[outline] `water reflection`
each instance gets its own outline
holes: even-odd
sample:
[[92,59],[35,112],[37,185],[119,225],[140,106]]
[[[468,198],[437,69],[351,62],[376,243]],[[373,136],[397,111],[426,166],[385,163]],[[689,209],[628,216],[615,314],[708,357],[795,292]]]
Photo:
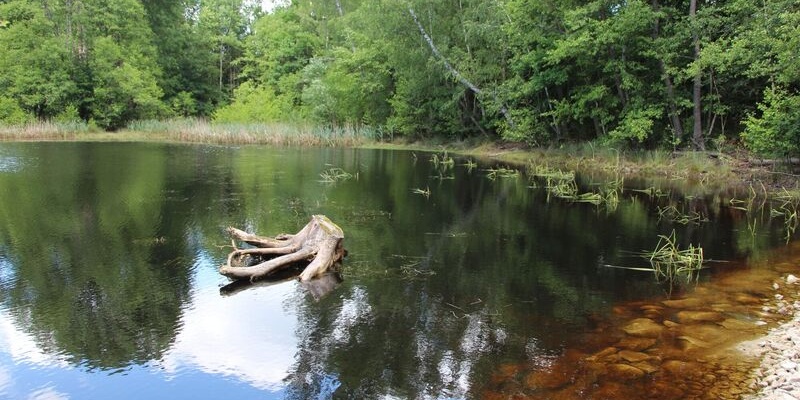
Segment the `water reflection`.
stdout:
[[[752,257],[785,237],[780,222],[766,217],[750,230],[752,214],[732,207],[725,194],[698,194],[686,204],[682,196],[627,191],[614,208],[557,199],[525,177],[488,179],[484,170],[455,166],[444,174],[422,157],[405,152],[328,149],[275,149],[104,143],[3,144],[1,156],[24,160],[24,168],[0,169],[0,389],[0,397],[34,394],[97,398],[185,397],[202,398],[443,398],[477,397],[501,366],[524,364],[553,369],[555,357],[576,343],[619,303],[664,296],[651,274],[602,266],[641,266],[642,258],[630,255],[654,247],[659,235],[676,229],[682,245],[702,242],[707,257],[725,260]],[[306,287],[288,277],[237,289],[215,271],[229,250],[224,228],[237,225],[263,235],[297,231],[314,214],[325,214],[344,228],[349,254],[337,274]],[[658,215],[668,205],[683,213],[701,213],[709,222],[682,224]],[[335,165],[357,178],[330,184],[321,184],[319,174]],[[415,195],[413,188],[430,188],[430,196]],[[591,182],[580,181],[581,190],[591,190]],[[32,372],[46,369],[44,379]]]
[[43,145],[40,149],[26,149],[42,156],[28,158],[47,161],[29,165],[24,173],[0,175],[3,192],[1,206],[4,223],[0,231],[7,262],[4,266],[14,278],[4,282],[3,302],[11,307],[10,314],[47,352],[65,354],[71,362],[92,368],[115,369],[157,358],[172,340],[172,333],[189,289],[188,270],[174,263],[175,257],[183,253],[183,242],[158,239],[177,236],[161,223],[162,204],[159,200],[165,177],[166,151],[153,148],[136,155],[128,154],[121,149],[93,149],[89,146],[78,146],[70,151],[59,152],[56,147]]
[[[66,359],[63,354],[53,352],[43,348],[38,345],[34,337],[21,330],[13,323],[14,317],[6,310],[0,310],[0,347],[5,351],[12,362],[17,363],[22,363],[40,367],[48,367],[69,368],[70,364]],[[8,370],[4,368],[4,374],[9,374]]]
[[[261,389],[278,392],[285,386],[283,382],[294,360],[294,350],[297,344],[297,339],[294,334],[297,326],[296,316],[287,300],[298,297],[297,282],[290,281],[270,286],[267,290],[250,290],[241,292],[234,296],[219,297],[217,288],[212,286],[199,289],[190,299],[191,307],[185,310],[181,319],[182,328],[177,334],[172,345],[159,361],[168,377],[180,374],[187,369],[195,369],[208,373],[233,377]],[[216,275],[216,270],[207,268],[198,275]]]

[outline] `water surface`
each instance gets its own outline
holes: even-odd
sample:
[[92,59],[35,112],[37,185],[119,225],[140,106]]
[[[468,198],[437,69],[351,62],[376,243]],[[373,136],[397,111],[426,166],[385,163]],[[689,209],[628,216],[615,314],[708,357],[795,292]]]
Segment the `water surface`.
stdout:
[[[618,204],[590,204],[554,198],[540,181],[520,176],[490,179],[487,162],[470,169],[460,160],[445,170],[429,162],[430,154],[386,150],[242,148],[133,143],[0,143],[0,397],[6,398],[350,398],[478,398],[502,365],[545,366],[597,329],[597,319],[610,314],[616,304],[665,297],[668,291],[651,274],[608,266],[646,267],[638,252],[655,248],[659,236],[675,231],[682,245],[701,244],[707,258],[734,262],[715,264],[699,280],[709,280],[715,270],[737,267],[785,241],[782,221],[762,216],[755,228],[753,216],[731,204],[729,197],[748,193],[621,192]],[[298,231],[313,214],[325,214],[343,228],[348,256],[341,267],[342,282],[318,301],[293,278],[261,283],[232,293],[219,290],[229,282],[215,271],[230,249],[225,227],[234,226],[264,235]],[[682,224],[658,215],[668,204],[701,214],[709,221]],[[351,179],[325,184],[319,175],[335,166],[351,174]],[[579,177],[582,192],[595,190],[595,182]]]

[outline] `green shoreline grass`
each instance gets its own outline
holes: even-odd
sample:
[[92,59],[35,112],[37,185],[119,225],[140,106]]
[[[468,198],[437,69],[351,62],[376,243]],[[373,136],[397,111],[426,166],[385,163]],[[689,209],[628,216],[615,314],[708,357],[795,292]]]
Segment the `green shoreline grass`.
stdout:
[[41,122],[32,123],[21,126],[0,126],[0,141],[139,141],[245,145],[247,144],[283,146],[324,146],[357,147],[368,141],[379,140],[378,133],[372,129],[322,127],[308,124],[286,124],[280,123],[258,124],[213,124],[201,119],[176,119],[164,121],[151,120],[133,122],[127,128],[114,132],[110,132],[91,127],[83,123],[63,123]]
[[376,129],[348,127],[333,128],[307,124],[214,124],[202,119],[185,119],[137,121],[120,131],[108,132],[93,128],[84,123],[64,123],[38,122],[20,126],[0,126],[0,141],[128,141],[213,144],[367,148],[407,150],[425,152],[447,151],[453,154],[475,158],[483,162],[504,162],[520,168],[542,166],[597,176],[598,179],[633,178],[656,182],[658,186],[672,186],[669,182],[679,182],[714,190],[734,187],[747,188],[755,185],[767,191],[798,189],[798,176],[769,170],[763,167],[752,167],[745,157],[734,154],[686,152],[673,152],[661,150],[639,151],[622,150],[585,143],[565,145],[558,148],[529,148],[517,144],[476,139],[462,142],[420,141],[413,142],[396,140]]

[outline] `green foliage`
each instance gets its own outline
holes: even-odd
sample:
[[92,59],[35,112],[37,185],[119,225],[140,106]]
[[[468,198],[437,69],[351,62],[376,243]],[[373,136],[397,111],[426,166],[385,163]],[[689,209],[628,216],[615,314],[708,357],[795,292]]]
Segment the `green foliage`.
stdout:
[[180,116],[185,117],[196,115],[198,111],[198,101],[194,98],[190,92],[182,91],[173,96],[171,102],[171,108],[174,113]]
[[24,114],[43,120],[85,120],[106,129],[117,129],[133,119],[159,117],[170,114],[189,115],[206,115],[220,100],[219,92],[214,85],[217,81],[212,60],[211,39],[199,34],[196,15],[191,12],[197,5],[190,2],[166,2],[153,0],[143,3],[138,0],[113,0],[79,3],[43,3],[31,0],[13,0],[0,4],[0,48],[4,49],[0,54],[0,91],[20,108]]
[[162,93],[152,73],[146,69],[133,64],[123,56],[123,49],[110,38],[100,38],[95,43],[95,51],[89,63],[94,75],[95,83],[91,108],[91,115],[100,127],[107,129],[117,129],[122,127],[129,121],[136,119],[145,119],[154,117],[160,114],[163,109],[163,104],[160,100]]
[[694,77],[701,78],[701,142],[713,137],[737,142],[740,134],[755,151],[771,153],[793,152],[793,112],[800,80],[800,13],[795,0],[701,2],[695,15],[689,16],[687,4],[667,0],[592,1],[508,0],[503,2],[434,0],[319,2],[296,0],[265,14],[252,1],[222,0],[172,2],[165,0],[114,0],[54,3],[31,0],[7,0],[0,5],[0,92],[4,97],[4,120],[78,118],[114,130],[135,119],[206,116],[225,122],[306,121],[329,127],[367,127],[394,135],[460,139],[479,136],[538,145],[578,141],[597,141],[632,147],[673,147],[686,144],[694,118]]
[[67,60],[67,54],[61,43],[53,33],[55,25],[46,18],[41,8],[27,1],[15,0],[0,5],[0,20],[6,21],[6,27],[0,30],[0,48],[4,48],[0,55],[0,92],[13,99],[24,112],[40,118],[50,118],[68,103],[68,99],[75,94],[75,84],[69,80],[70,66]]
[[254,23],[253,34],[247,39],[245,53],[243,60],[246,64],[244,70],[245,75],[260,84],[267,85],[276,91],[283,89],[292,89],[281,84],[285,78],[299,73],[313,56],[315,51],[319,45],[320,38],[313,33],[313,24],[308,19],[304,18],[288,9],[279,9],[275,13],[262,16]]
[[197,36],[203,39],[201,44],[211,52],[211,56],[205,60],[215,67],[215,75],[217,82],[217,90],[225,95],[229,95],[239,84],[239,60],[243,55],[245,38],[250,27],[248,22],[255,17],[255,7],[242,0],[211,0],[206,2],[198,3],[198,17]]
[[609,133],[610,139],[618,141],[629,141],[640,144],[649,138],[653,133],[654,120],[660,116],[660,110],[653,108],[636,108],[626,113],[617,127]]
[[782,156],[787,156],[800,154],[800,95],[791,93],[785,90],[766,90],[764,102],[759,104],[760,116],[750,115],[745,122],[745,129],[742,136],[747,146],[757,153],[765,155]]
[[292,107],[291,103],[287,98],[278,95],[270,89],[265,87],[257,87],[249,82],[245,82],[236,89],[233,102],[218,109],[214,114],[214,122],[243,122],[247,123],[258,122],[268,122],[286,120],[291,119],[292,111]]
[[200,5],[196,0],[183,2],[167,0],[149,0],[143,2],[149,24],[155,38],[154,43],[157,53],[156,61],[162,74],[157,77],[159,86],[164,93],[163,100],[175,115],[186,116],[209,115],[222,100],[222,90],[219,86],[219,69],[214,57],[218,54],[210,35],[203,34],[197,21],[190,12]]
[[387,70],[386,59],[384,55],[372,49],[358,50],[354,52],[339,48],[333,61],[327,63],[321,58],[313,58],[303,71],[304,79],[307,84],[303,92],[302,101],[314,120],[320,122],[333,122],[340,125],[357,125],[362,123],[375,126],[384,124],[390,114],[388,99],[391,82],[386,76]]
[[549,129],[549,125],[545,118],[545,116],[533,109],[517,108],[511,111],[512,118],[515,122],[515,127],[504,126],[501,130],[501,137],[505,140],[513,142],[521,142],[530,145],[536,145],[545,144],[551,140],[552,133]]
[[81,120],[78,108],[76,105],[69,104],[51,119],[57,123],[69,124],[72,123],[79,123]]
[[0,96],[0,124],[11,125],[21,125],[32,120],[32,117],[28,114],[11,98],[4,96]]

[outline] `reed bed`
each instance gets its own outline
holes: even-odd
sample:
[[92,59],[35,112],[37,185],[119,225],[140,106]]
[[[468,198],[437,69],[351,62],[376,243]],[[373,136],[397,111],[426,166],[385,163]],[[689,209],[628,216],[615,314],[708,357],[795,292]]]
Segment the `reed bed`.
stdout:
[[340,126],[322,126],[300,123],[260,123],[242,124],[226,123],[222,124],[212,123],[202,119],[175,119],[164,121],[155,120],[139,121],[131,123],[126,130],[145,134],[148,138],[187,142],[192,142],[222,144],[257,144],[281,146],[333,146],[354,147],[377,139],[380,133],[376,130],[368,127]]
[[125,129],[117,131],[103,131],[90,123],[74,122],[39,121],[18,125],[0,125],[0,140],[7,141],[62,140],[145,141],[163,141],[220,144],[257,144],[281,146],[355,147],[379,140],[382,136],[381,130],[360,126],[322,126],[303,123],[254,123],[248,124],[214,123],[198,118],[179,118],[166,120],[144,120],[131,122]]
[[90,125],[82,122],[65,122],[43,121],[37,121],[19,125],[0,125],[0,140],[7,141],[53,140],[75,140],[77,136],[91,131]]

